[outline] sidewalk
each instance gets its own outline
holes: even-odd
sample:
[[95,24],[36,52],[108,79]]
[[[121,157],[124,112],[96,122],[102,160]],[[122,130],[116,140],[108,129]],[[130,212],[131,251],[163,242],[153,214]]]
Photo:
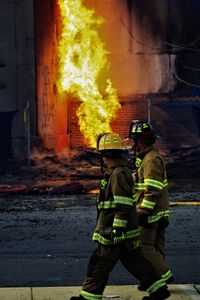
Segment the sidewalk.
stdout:
[[[0,288],[0,300],[69,300],[71,296],[75,295],[79,295],[80,287],[75,286],[69,287],[46,287],[38,288],[40,287],[28,288]],[[139,300],[148,293],[138,291],[136,285],[133,286],[129,285],[126,286],[124,285],[122,286],[107,286],[104,293],[104,299],[133,300]],[[170,300],[200,300],[200,285],[187,284],[185,285],[176,284],[176,285],[171,284],[168,287],[171,293]]]

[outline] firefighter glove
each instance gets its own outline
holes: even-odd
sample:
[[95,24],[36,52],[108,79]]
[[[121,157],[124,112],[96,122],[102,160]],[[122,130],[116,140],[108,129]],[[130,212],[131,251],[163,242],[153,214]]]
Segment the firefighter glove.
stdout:
[[120,231],[122,230],[117,229],[113,229],[112,232],[112,239],[114,243],[114,244],[118,244],[124,241],[125,240],[125,236],[124,232]]
[[161,228],[166,228],[169,224],[169,218],[167,217],[163,217],[159,220],[159,224]]

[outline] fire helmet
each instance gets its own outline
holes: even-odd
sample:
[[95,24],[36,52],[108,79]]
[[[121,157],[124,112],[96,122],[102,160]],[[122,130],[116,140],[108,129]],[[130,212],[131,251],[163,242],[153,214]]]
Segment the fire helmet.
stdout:
[[119,135],[115,133],[111,133],[112,132],[108,133],[103,133],[99,135],[98,134],[97,141],[97,151],[103,152],[108,151],[123,151],[127,150],[125,146],[122,143],[122,141]]
[[149,143],[155,143],[156,136],[152,127],[148,122],[139,120],[133,120],[130,125],[129,136],[129,138],[133,139],[135,142],[141,139]]

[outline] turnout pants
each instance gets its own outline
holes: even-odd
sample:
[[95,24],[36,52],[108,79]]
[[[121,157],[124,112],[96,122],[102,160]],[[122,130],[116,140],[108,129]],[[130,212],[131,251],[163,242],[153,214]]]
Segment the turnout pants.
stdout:
[[165,278],[165,280],[169,279],[172,275],[172,273],[169,269],[165,261],[165,228],[164,228],[157,222],[154,223],[149,226],[151,227],[140,227],[140,233],[142,245],[142,249],[145,257],[150,261],[155,269],[159,275],[161,277]]
[[133,245],[133,241],[129,240],[125,240],[122,244],[111,246],[98,245],[98,247],[93,253],[90,258],[87,272],[87,276],[83,283],[82,288],[81,294],[84,298],[89,299],[101,299],[104,290],[108,280],[109,274],[119,259],[124,266],[133,276],[139,280],[142,280],[149,289],[149,293],[154,292],[160,287],[165,284],[154,269],[151,264],[143,255],[141,248],[134,249]]

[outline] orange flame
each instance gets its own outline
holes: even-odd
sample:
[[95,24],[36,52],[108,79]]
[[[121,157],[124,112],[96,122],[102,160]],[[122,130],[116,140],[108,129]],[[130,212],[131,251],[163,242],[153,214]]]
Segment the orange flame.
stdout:
[[75,95],[82,102],[77,110],[77,114],[79,121],[80,130],[91,146],[94,146],[96,142],[96,137],[99,133],[111,131],[110,123],[115,115],[117,110],[120,106],[117,97],[117,92],[112,86],[111,80],[108,78],[104,84],[105,87],[104,92],[100,91],[98,80],[100,72],[108,65],[107,58],[108,53],[105,49],[105,47],[98,34],[97,29],[104,21],[100,18],[95,16],[94,10],[89,9],[82,5],[82,0],[58,0],[61,12],[62,22],[62,32],[58,50],[59,54],[58,81],[57,86],[60,93],[66,92]]

